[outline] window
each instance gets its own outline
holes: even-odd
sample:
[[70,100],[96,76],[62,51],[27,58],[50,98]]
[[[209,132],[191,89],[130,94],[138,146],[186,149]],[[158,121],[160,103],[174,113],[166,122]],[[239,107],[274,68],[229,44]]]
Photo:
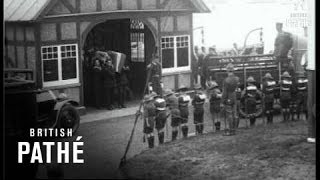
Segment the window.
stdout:
[[43,84],[45,87],[62,85],[75,83],[79,83],[78,56],[78,49],[77,44],[71,44],[69,45],[42,46],[41,51],[41,55],[43,63],[42,62],[43,74]]
[[170,36],[162,37],[161,40],[162,59],[162,63],[163,73],[169,73],[179,71],[185,71],[190,70],[190,40],[189,35],[184,35],[182,36]]
[[134,62],[144,62],[145,58],[144,39],[144,33],[134,32],[132,33],[131,34],[131,61]]
[[134,62],[144,62],[145,58],[144,36],[144,25],[142,21],[131,19],[130,27],[131,31],[130,35],[131,45],[131,61]]

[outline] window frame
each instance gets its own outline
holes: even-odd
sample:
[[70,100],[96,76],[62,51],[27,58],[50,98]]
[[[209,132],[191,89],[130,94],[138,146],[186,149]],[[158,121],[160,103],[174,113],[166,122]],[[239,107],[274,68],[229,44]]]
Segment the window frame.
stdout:
[[[67,44],[49,45],[41,46],[40,50],[42,69],[42,81],[43,87],[48,87],[66,85],[75,84],[79,83],[79,52],[78,45],[77,43],[73,43],[71,44]],[[52,48],[57,47],[57,52],[58,58],[57,56],[58,66],[58,80],[54,81],[49,81],[45,82],[44,79],[44,61],[48,61],[45,59],[43,59],[43,55],[42,50],[45,48],[50,48],[51,46]],[[76,62],[76,78],[69,79],[65,80],[63,80],[62,71],[62,59],[63,61],[61,47],[63,47],[64,46],[75,46],[75,50],[76,54],[75,56]],[[69,58],[74,58],[73,56]]]
[[[170,68],[162,68],[162,73],[164,74],[168,74],[180,72],[187,71],[191,71],[191,41],[190,36],[189,34],[186,34],[182,35],[176,35],[162,36],[161,39],[161,54],[163,49],[162,46],[162,39],[165,38],[172,38],[173,36],[173,41],[174,47],[173,45],[174,57],[174,66]],[[178,60],[177,53],[178,55],[177,49],[178,51],[177,42],[177,38],[180,37],[188,37],[188,66],[178,67]],[[161,63],[163,62],[162,59],[164,58],[162,55],[161,59]]]

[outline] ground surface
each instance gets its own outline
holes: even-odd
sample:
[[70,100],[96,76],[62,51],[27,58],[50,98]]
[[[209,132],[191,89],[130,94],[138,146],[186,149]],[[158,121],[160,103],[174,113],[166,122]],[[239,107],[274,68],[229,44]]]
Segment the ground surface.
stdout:
[[248,129],[243,128],[239,129],[236,136],[222,136],[221,133],[210,133],[197,137],[191,137],[187,139],[181,139],[175,142],[170,142],[156,148],[144,152],[128,160],[122,171],[128,178],[149,179],[295,179],[299,180],[306,179],[316,179],[315,176],[315,144],[310,144],[306,142],[307,128],[305,120],[287,124],[277,123],[267,126],[261,125]]

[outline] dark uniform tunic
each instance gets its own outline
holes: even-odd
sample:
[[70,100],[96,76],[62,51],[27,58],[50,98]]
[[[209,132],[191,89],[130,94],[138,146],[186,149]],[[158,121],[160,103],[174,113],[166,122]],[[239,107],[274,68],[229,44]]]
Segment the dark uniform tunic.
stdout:
[[235,91],[238,86],[239,82],[239,77],[235,76],[236,75],[231,75],[226,78],[223,83],[223,89],[222,100],[223,104],[228,105],[234,105],[236,101],[236,93]]
[[124,69],[120,72],[122,73],[116,73],[116,81],[117,97],[117,101],[119,105],[123,107],[124,105],[126,94],[126,87],[128,87],[129,81],[127,76],[128,70],[126,69]]
[[308,110],[307,109],[307,95],[308,97],[307,93],[308,79],[306,78],[299,78],[296,83],[297,99],[297,108],[299,113],[301,109],[304,111]]
[[181,124],[187,123],[188,121],[189,114],[189,110],[188,105],[190,101],[190,96],[186,94],[181,94],[178,99],[179,104],[179,108],[181,117]]
[[[163,129],[165,126],[168,116],[167,112],[165,108],[166,104],[165,105],[165,100],[161,98],[155,100],[156,112],[156,116],[155,120],[156,122],[155,127],[158,131]],[[158,108],[157,105],[161,105],[158,107],[162,107],[165,109],[156,109]]]
[[116,83],[115,78],[115,72],[113,68],[109,66],[102,68],[103,77],[103,81],[105,96],[105,104],[106,106],[110,106],[113,102],[114,88]]
[[143,132],[146,134],[149,134],[153,132],[154,126],[155,122],[154,124],[156,113],[156,108],[154,104],[155,103],[150,102],[145,104],[144,105],[144,128]]
[[273,109],[274,99],[274,90],[276,83],[274,80],[266,79],[268,80],[265,80],[263,84],[263,88],[262,90],[265,96],[264,98],[265,110],[266,111],[271,111]]
[[246,108],[248,114],[252,114],[256,113],[257,110],[256,105],[257,105],[256,102],[258,98],[257,87],[254,85],[251,84],[247,86],[245,92],[244,97]]
[[202,72],[204,76],[205,80],[211,79],[210,78],[211,76],[212,80],[215,80],[216,78],[215,73],[213,72],[209,72],[209,71],[208,67],[210,62],[210,66],[214,66],[218,64],[218,60],[212,58],[218,57],[217,56],[217,54],[208,54],[204,59],[202,65]]
[[199,93],[196,93],[193,100],[192,99],[192,104],[194,107],[194,124],[203,123],[204,108],[205,96],[202,92],[197,92]]
[[170,110],[171,114],[171,126],[174,127],[175,127],[179,126],[181,121],[180,114],[179,106],[178,97],[177,97],[173,94],[169,96],[166,100],[166,102]]
[[93,80],[94,90],[94,94],[93,94],[95,98],[95,105],[98,109],[99,108],[103,106],[103,88],[103,79],[102,68],[100,67],[95,66],[93,69],[93,76],[94,82]]
[[151,79],[153,91],[157,93],[158,95],[162,95],[161,80],[161,64],[158,62],[153,61],[149,66],[148,68],[152,69],[151,70],[151,77],[150,77]]
[[216,88],[212,90],[210,97],[210,111],[212,114],[215,113],[219,113],[221,109],[220,106],[221,101],[222,97],[222,91],[221,93],[220,89]]
[[280,86],[281,90],[280,101],[282,109],[283,108],[289,108],[291,99],[292,87],[292,81],[290,80],[282,80],[281,83],[281,88]]

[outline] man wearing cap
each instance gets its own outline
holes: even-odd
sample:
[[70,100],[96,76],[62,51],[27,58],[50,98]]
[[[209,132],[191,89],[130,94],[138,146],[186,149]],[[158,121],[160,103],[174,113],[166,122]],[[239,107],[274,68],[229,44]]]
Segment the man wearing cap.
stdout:
[[178,90],[179,92],[178,103],[179,101],[179,107],[181,119],[181,130],[184,138],[186,138],[188,135],[188,127],[189,109],[189,103],[191,99],[189,95],[186,93],[187,89],[186,87],[182,85]]
[[161,78],[162,77],[161,70],[161,66],[159,58],[157,54],[155,52],[152,59],[152,61],[147,67],[148,70],[151,70],[151,75],[150,79],[151,79],[152,90],[158,94],[158,95],[162,96]]
[[278,34],[275,40],[274,47],[274,56],[275,56],[277,61],[280,62],[281,62],[281,67],[284,71],[288,71],[289,65],[288,53],[291,48],[292,48],[293,44],[293,39],[291,34],[287,32],[284,32],[282,28],[283,28],[283,24],[281,23],[276,23],[276,29],[278,33]]
[[194,97],[192,101],[192,104],[194,108],[194,121],[196,132],[196,134],[202,134],[203,132],[204,127],[203,123],[204,117],[204,111],[205,95],[202,91],[201,93],[201,87],[202,86],[198,85],[194,87],[195,91],[195,93]]
[[292,82],[290,74],[286,71],[285,71],[282,76],[282,79],[280,83],[280,102],[282,110],[283,116],[283,122],[287,122],[289,120],[290,112],[291,95],[292,87]]
[[255,125],[257,109],[256,105],[258,104],[256,103],[259,97],[257,86],[254,83],[256,82],[252,76],[249,76],[247,80],[248,85],[247,86],[244,90],[242,96],[242,97],[244,101],[246,111],[247,115],[250,120],[250,125],[251,127]]
[[262,90],[264,97],[264,104],[265,114],[267,119],[267,123],[270,124],[274,123],[273,122],[273,113],[274,95],[274,90],[276,83],[273,79],[273,78],[270,73],[266,73],[264,77],[263,78]]
[[156,109],[156,113],[155,122],[156,122],[155,127],[156,128],[158,132],[158,136],[159,144],[163,144],[164,142],[164,127],[165,127],[168,116],[166,109],[166,104],[165,99],[164,99],[159,96],[157,96],[154,101]]
[[155,121],[156,113],[156,108],[153,101],[153,96],[155,95],[149,94],[148,94],[144,96],[143,109],[144,125],[143,132],[146,134],[148,142],[148,146],[149,148],[153,148],[154,146],[154,133],[153,135]]
[[237,110],[236,103],[236,92],[235,92],[239,84],[239,77],[235,76],[233,72],[234,72],[234,67],[232,63],[229,63],[226,68],[227,72],[228,75],[226,79],[224,79],[223,83],[222,100],[221,98],[222,104],[220,105],[224,108],[226,119],[228,120],[229,128],[230,129],[225,129],[225,135],[234,135],[235,133],[235,120],[237,115],[236,108]]
[[218,57],[217,56],[216,48],[215,46],[211,46],[209,49],[209,54],[205,56],[202,66],[202,73],[204,78],[201,84],[203,89],[206,89],[206,81],[210,80],[210,79],[214,80],[216,79],[215,74],[214,72],[209,72],[208,65],[209,67],[209,64],[213,66],[217,64],[218,62],[218,60],[212,58]]
[[221,103],[222,93],[220,89],[219,90],[219,85],[214,81],[209,81],[212,83],[209,83],[209,84],[210,108],[211,117],[213,122],[213,130],[215,131],[219,131],[220,129],[221,124],[220,121],[220,113],[221,109],[220,105]]
[[305,76],[303,72],[299,72],[297,76],[296,85],[296,89],[297,93],[296,97],[297,97],[296,101],[297,111],[296,109],[297,117],[298,121],[300,119],[300,115],[301,111],[305,113],[306,117],[306,119],[308,119],[308,115],[307,100],[308,95],[307,92],[308,80],[306,76]]
[[181,122],[180,117],[180,112],[179,107],[178,98],[171,89],[168,89],[164,91],[164,97],[166,101],[166,103],[169,108],[171,114],[171,118],[172,136],[172,141],[176,140],[178,135],[178,128]]

